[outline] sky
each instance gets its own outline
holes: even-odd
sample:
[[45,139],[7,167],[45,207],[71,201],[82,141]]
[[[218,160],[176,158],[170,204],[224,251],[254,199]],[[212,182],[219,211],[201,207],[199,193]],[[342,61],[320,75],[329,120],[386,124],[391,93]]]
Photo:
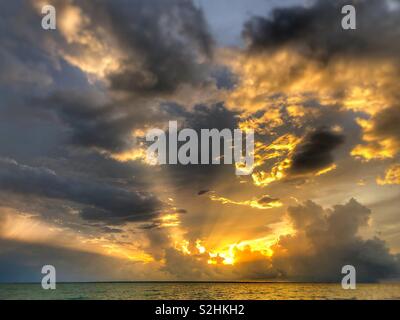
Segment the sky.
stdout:
[[[400,4],[399,0],[317,1],[233,0],[142,0],[88,1],[64,0],[32,1],[1,1],[0,13],[0,282],[40,281],[42,265],[55,265],[58,281],[197,280],[340,281],[342,266],[350,264],[356,268],[358,281],[389,281],[400,278],[400,126],[399,82],[400,70]],[[236,176],[234,165],[155,165],[146,159],[146,132],[153,128],[168,128],[168,121],[178,121],[179,128],[255,130],[255,163],[252,175]],[[357,30],[343,30],[341,6],[353,2],[357,13]],[[46,4],[54,5],[57,13],[57,30],[43,30],[41,7]]]

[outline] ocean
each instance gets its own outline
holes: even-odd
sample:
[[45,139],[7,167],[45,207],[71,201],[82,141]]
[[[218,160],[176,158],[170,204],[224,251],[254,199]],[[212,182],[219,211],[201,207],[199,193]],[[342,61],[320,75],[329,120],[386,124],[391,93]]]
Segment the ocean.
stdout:
[[282,283],[210,283],[136,282],[122,283],[58,283],[56,290],[43,290],[40,284],[0,284],[0,300],[8,299],[51,300],[55,299],[60,300],[155,300],[163,299],[186,300],[260,300],[325,299],[393,299],[400,300],[400,283],[382,284],[357,284],[357,290],[345,290],[338,284]]

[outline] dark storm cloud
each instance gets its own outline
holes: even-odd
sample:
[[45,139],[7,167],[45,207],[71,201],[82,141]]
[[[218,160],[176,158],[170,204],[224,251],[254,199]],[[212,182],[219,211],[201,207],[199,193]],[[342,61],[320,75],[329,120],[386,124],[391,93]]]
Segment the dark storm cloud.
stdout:
[[[190,128],[196,131],[200,138],[202,129],[217,129],[220,131],[227,128],[232,131],[238,128],[238,122],[237,113],[227,109],[221,102],[210,106],[200,105],[195,106],[192,111],[187,111],[181,106],[175,104],[165,105],[169,113],[177,118],[181,119],[178,125],[182,125],[182,128]],[[212,187],[214,182],[216,182],[220,179],[235,180],[235,169],[234,165],[223,164],[223,160],[219,165],[194,164],[184,165],[179,164],[165,167],[166,173],[178,188],[185,188],[190,187],[193,193],[206,188]],[[223,143],[221,143],[221,148],[223,147]],[[202,152],[199,150],[199,156]],[[210,160],[211,158],[211,149],[210,151]],[[223,154],[222,148],[220,153]]]
[[[275,9],[269,17],[255,17],[246,23],[243,34],[249,43],[251,49],[256,51],[267,49],[272,50],[286,46],[294,48],[303,54],[324,60],[337,56],[353,56],[357,57],[368,56],[377,56],[398,58],[400,51],[400,45],[398,39],[398,25],[400,21],[400,9],[389,9],[388,1],[378,0],[344,1],[340,0],[319,0],[310,6],[299,6]],[[357,14],[357,30],[343,30],[341,24],[343,16],[340,9],[346,4],[354,4]]]
[[344,142],[344,136],[330,132],[324,129],[320,129],[308,135],[303,143],[296,148],[292,160],[291,173],[306,173],[322,169],[332,164],[334,160],[332,153],[337,148]]
[[[208,62],[212,55],[213,42],[209,33],[201,10],[195,7],[191,1],[182,0],[164,1],[128,1],[122,0],[89,2],[56,0],[50,2],[56,7],[59,20],[59,28],[51,32],[46,32],[40,28],[41,15],[34,6],[34,1],[17,1],[12,3],[2,4],[0,15],[0,37],[2,44],[0,51],[0,67],[5,71],[0,77],[0,85],[15,94],[18,99],[25,96],[25,103],[30,105],[34,96],[40,96],[42,105],[57,114],[58,118],[70,129],[71,142],[75,145],[86,147],[93,147],[112,152],[117,152],[132,147],[131,130],[146,124],[154,123],[165,116],[161,110],[157,110],[160,96],[171,95],[182,85],[202,85],[209,83]],[[77,61],[84,61],[93,55],[93,49],[87,41],[77,43],[66,38],[61,24],[63,15],[72,4],[80,9],[85,21],[81,32],[90,31],[91,35],[97,42],[105,47],[113,46],[124,57],[124,61],[119,61],[120,67],[112,73],[105,74],[109,91],[95,83],[88,83],[85,73],[70,62],[65,56],[75,57]],[[89,94],[96,89],[100,89],[102,94],[108,97],[107,103],[94,102],[90,97],[100,92]],[[111,94],[114,90],[123,91],[130,97],[122,101]],[[141,100],[144,96],[148,101]],[[38,28],[32,28],[36,23]]]
[[[299,206],[288,208],[288,214],[297,233],[293,235],[282,236],[275,249],[276,253],[272,260],[273,267],[280,271],[284,278],[296,280],[317,281],[340,281],[342,276],[340,272],[343,266],[349,264],[356,268],[358,282],[371,282],[398,277],[400,273],[400,262],[399,257],[390,253],[386,243],[378,238],[364,240],[358,235],[359,229],[367,224],[371,211],[353,199],[346,204],[334,206],[332,210],[325,210],[314,202],[309,201]],[[308,243],[309,247],[304,252],[301,243]]]
[[[161,0],[151,1],[127,0],[109,1],[83,2],[73,1],[87,18],[89,28],[98,41],[106,46],[111,45],[98,30],[104,30],[112,41],[118,51],[122,52],[124,58],[117,70],[105,75],[109,82],[111,91],[123,91],[132,97],[127,101],[113,98],[106,104],[100,106],[84,96],[86,92],[82,94],[74,94],[70,92],[61,92],[49,98],[46,104],[55,109],[60,119],[71,128],[72,143],[84,147],[94,147],[113,152],[117,152],[133,147],[131,130],[169,117],[155,106],[159,103],[146,101],[142,98],[155,99],[166,94],[172,94],[182,85],[199,85],[208,82],[207,69],[207,60],[212,56],[212,42],[202,12],[194,6],[191,1],[177,0],[166,2]],[[56,42],[69,54],[76,55],[86,50],[85,45],[72,45],[61,39]],[[55,5],[61,13],[65,8],[66,1],[56,1]]]
[[135,100],[119,100],[103,101],[97,97],[95,93],[73,90],[68,91],[58,91],[44,98],[37,98],[33,99],[34,105],[40,109],[44,110],[51,114],[67,128],[66,134],[69,135],[69,144],[80,147],[87,148],[95,148],[113,153],[135,148],[137,142],[131,131],[135,129],[141,129],[143,126],[151,124],[155,125],[162,121],[166,122],[171,116],[166,109],[156,107],[141,99]]
[[216,129],[221,130],[225,128],[232,129],[237,128],[238,122],[237,118],[238,114],[237,112],[227,109],[224,104],[221,102],[207,106],[202,104],[195,105],[193,109],[189,111],[179,104],[169,103],[164,104],[163,107],[172,117],[177,117],[182,119],[186,128],[192,128],[200,133],[200,129]]
[[141,229],[144,230],[150,230],[158,228],[160,228],[161,224],[158,222],[152,222],[154,223],[150,223],[144,224],[138,227]]
[[87,177],[98,180],[108,181],[125,188],[128,187],[134,187],[142,189],[146,189],[150,183],[148,179],[152,177],[153,169],[140,161],[120,162],[96,152],[89,152],[85,153],[77,152],[68,155],[68,158],[60,159],[50,159],[42,160],[41,162],[43,166],[50,168],[60,174],[66,174],[73,172],[84,174]]
[[134,142],[131,134],[130,134],[135,124],[141,123],[141,119],[145,118],[138,115],[135,119],[135,114],[126,114],[122,107],[118,111],[118,105],[111,105],[98,102],[88,93],[74,92],[58,92],[48,97],[35,101],[37,105],[55,114],[57,118],[69,128],[70,142],[74,145],[88,148],[95,147],[113,152],[120,151],[133,146]]
[[[204,79],[204,64],[200,62],[200,59],[210,58],[212,53],[212,40],[207,28],[202,12],[190,1],[180,0],[165,1],[161,0],[149,1],[135,0],[131,1],[123,0],[116,1],[99,1],[82,4],[85,13],[89,16],[93,28],[99,26],[107,28],[127,57],[123,62],[123,69],[109,74],[112,89],[142,94],[171,93],[181,84],[200,84]],[[135,68],[140,60],[140,69]]]
[[394,138],[399,144],[400,142],[400,106],[396,105],[385,109],[379,112],[372,117],[373,123],[373,134],[378,137],[383,139],[390,138]]
[[38,89],[38,88],[52,84],[52,78],[50,74],[51,64],[54,61],[49,61],[49,53],[43,50],[45,35],[42,28],[33,28],[32,26],[39,23],[37,15],[35,14],[28,1],[17,0],[12,2],[2,2],[0,6],[0,39],[1,43],[0,54],[0,67],[2,71],[0,78],[0,85],[5,86],[12,90],[19,86],[23,89],[28,89],[30,94]]
[[[191,0],[172,0],[167,2],[162,0],[143,1],[139,0],[101,0],[93,2],[54,0],[48,2],[56,8],[59,21],[58,29],[48,33],[40,27],[41,15],[34,0],[26,1],[17,0],[9,3],[2,3],[0,15],[0,36],[5,42],[1,44],[5,51],[0,50],[0,56],[8,58],[9,65],[5,64],[11,76],[23,82],[31,82],[35,80],[47,81],[47,73],[59,63],[60,53],[78,57],[82,56],[91,45],[91,41],[75,42],[65,38],[60,23],[64,13],[72,6],[79,8],[84,23],[78,27],[88,29],[97,42],[106,47],[113,47],[124,54],[120,70],[107,74],[111,88],[134,94],[172,93],[182,84],[198,85],[205,81],[207,61],[212,57],[213,41],[201,10],[194,6]],[[12,51],[12,56],[7,55]]]
[[257,200],[258,203],[262,205],[266,205],[272,202],[275,202],[280,200],[277,198],[273,198],[267,195],[264,195],[262,196],[258,199]]
[[107,184],[81,178],[76,178],[59,176],[54,172],[45,168],[38,168],[21,165],[12,160],[0,159],[0,190],[20,194],[36,196],[75,202],[84,206],[82,210],[81,215],[84,219],[102,221],[112,223],[122,223],[128,221],[148,221],[155,217],[162,204],[155,196],[149,193],[132,191]]

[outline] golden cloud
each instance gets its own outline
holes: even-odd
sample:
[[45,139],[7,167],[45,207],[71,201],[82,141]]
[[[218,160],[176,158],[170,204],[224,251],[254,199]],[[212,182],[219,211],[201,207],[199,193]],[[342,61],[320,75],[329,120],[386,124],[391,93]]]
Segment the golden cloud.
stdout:
[[387,169],[383,178],[379,177],[376,182],[380,185],[400,185],[400,164],[393,164]]
[[233,200],[223,197],[218,196],[214,194],[211,194],[210,197],[211,200],[220,202],[223,204],[231,204],[244,206],[248,206],[255,209],[259,209],[263,210],[268,209],[281,207],[283,205],[281,201],[279,199],[273,198],[267,195],[265,195],[259,198],[253,198],[252,200],[238,201]]

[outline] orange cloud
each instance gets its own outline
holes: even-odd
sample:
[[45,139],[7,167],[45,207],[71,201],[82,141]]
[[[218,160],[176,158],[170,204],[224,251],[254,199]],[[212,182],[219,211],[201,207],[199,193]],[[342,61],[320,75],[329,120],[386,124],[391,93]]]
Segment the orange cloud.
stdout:
[[400,185],[400,164],[393,164],[387,169],[383,178],[379,177],[378,179],[377,177],[377,183],[380,185]]
[[[239,83],[227,97],[226,102],[228,107],[242,112],[242,121],[241,126],[251,128],[262,134],[273,134],[275,128],[283,124],[280,108],[284,105],[292,121],[302,128],[306,116],[318,117],[318,111],[304,107],[307,101],[314,100],[324,107],[339,106],[343,109],[363,113],[366,118],[357,120],[363,131],[363,143],[355,147],[351,154],[365,160],[393,158],[400,148],[398,137],[390,134],[386,135],[377,133],[375,123],[380,115],[397,102],[398,82],[398,74],[396,64],[392,59],[371,59],[367,58],[353,59],[349,58],[343,59],[339,58],[333,59],[325,64],[319,61],[311,59],[287,48],[282,48],[273,52],[249,53],[226,49],[221,51],[221,60],[226,64],[238,75]],[[266,184],[276,180],[276,175],[265,173],[255,174],[257,184]],[[250,115],[264,109],[264,115],[255,120]],[[282,164],[274,167],[282,167]]]
[[153,261],[152,257],[139,248],[138,243],[124,244],[111,238],[100,235],[87,234],[51,223],[42,221],[33,214],[17,212],[13,209],[4,207],[0,207],[0,238],[22,242],[49,245],[56,247],[65,248],[86,252],[90,252],[138,262],[148,262]]
[[265,195],[257,199],[255,198],[251,200],[240,201],[236,201],[226,198],[218,196],[214,195],[216,194],[211,194],[210,197],[211,200],[220,202],[223,204],[231,204],[244,206],[248,206],[252,208],[259,209],[263,210],[268,209],[280,207],[283,205],[281,201],[279,199],[273,198],[267,195]]

